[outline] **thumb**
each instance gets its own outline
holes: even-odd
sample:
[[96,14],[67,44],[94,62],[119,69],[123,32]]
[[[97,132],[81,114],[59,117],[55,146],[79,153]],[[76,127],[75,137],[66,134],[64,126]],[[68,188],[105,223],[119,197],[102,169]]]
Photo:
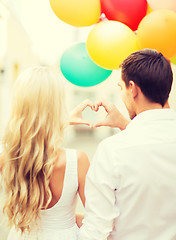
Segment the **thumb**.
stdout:
[[89,121],[82,119],[79,123],[79,124],[84,125],[92,126],[91,125],[91,123]]
[[107,126],[106,120],[101,120],[103,121],[99,121],[92,125],[93,128],[104,126]]

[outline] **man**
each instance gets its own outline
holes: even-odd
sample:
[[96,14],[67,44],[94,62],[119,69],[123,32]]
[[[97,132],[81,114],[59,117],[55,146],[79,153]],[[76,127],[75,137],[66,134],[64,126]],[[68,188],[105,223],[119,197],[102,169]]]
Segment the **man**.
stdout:
[[80,232],[80,240],[103,240],[107,238],[115,240],[176,240],[176,112],[168,108],[164,108],[169,96],[173,79],[170,63],[165,59],[163,55],[153,50],[145,49],[132,54],[121,64],[122,78],[119,83],[122,93],[122,97],[132,121],[130,123],[123,118],[113,105],[100,102],[93,107],[96,112],[100,106],[104,106],[108,114],[103,123],[97,123],[96,126],[106,125],[126,129],[104,140],[99,144],[88,172],[85,190],[86,201],[85,216]]

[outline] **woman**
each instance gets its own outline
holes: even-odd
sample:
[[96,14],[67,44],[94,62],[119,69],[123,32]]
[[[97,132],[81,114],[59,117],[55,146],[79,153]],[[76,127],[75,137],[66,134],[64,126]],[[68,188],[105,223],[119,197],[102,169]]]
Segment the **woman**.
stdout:
[[64,87],[59,77],[58,73],[47,67],[34,67],[23,71],[16,81],[14,86],[12,102],[12,109],[5,133],[3,144],[4,148],[3,157],[1,157],[2,176],[7,197],[4,207],[4,213],[8,215],[9,224],[12,228],[8,236],[8,240],[17,240],[30,239],[35,240],[40,239],[44,240],[69,239],[78,240],[78,228],[76,224],[75,209],[77,192],[79,194],[84,206],[85,202],[84,190],[85,178],[89,165],[89,161],[85,153],[72,149],[66,149],[62,147],[64,130],[68,123],[68,117],[66,109]]

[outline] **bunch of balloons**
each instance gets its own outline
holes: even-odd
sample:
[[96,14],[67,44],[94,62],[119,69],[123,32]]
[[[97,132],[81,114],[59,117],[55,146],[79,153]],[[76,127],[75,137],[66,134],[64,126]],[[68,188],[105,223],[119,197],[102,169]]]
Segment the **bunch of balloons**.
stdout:
[[[80,86],[93,86],[105,80],[111,73],[113,69],[118,69],[121,62],[131,53],[140,49],[147,48],[155,49],[162,53],[166,58],[175,60],[176,54],[176,0],[102,0],[50,0],[50,4],[53,11],[59,19],[70,25],[77,27],[82,27],[94,25],[87,38],[86,43],[79,43],[71,47],[65,51],[61,59],[61,71],[68,80],[74,84]],[[101,18],[104,13],[105,19]]]

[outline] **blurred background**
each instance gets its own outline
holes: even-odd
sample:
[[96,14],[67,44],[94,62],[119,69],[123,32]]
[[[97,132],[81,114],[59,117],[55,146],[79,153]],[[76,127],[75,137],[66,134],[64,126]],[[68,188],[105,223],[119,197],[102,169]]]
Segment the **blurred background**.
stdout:
[[[88,34],[93,27],[73,27],[59,20],[52,11],[48,0],[0,0],[0,139],[2,139],[4,128],[7,121],[10,105],[10,100],[11,86],[21,71],[28,67],[36,65],[53,65],[59,68],[60,59],[64,51],[74,43],[85,42]],[[60,71],[60,76],[64,82],[66,87],[68,107],[70,111],[83,100],[88,99],[95,101],[102,97],[113,102],[124,115],[128,118],[128,114],[121,100],[120,94],[120,90],[117,85],[118,80],[120,77],[120,70],[114,70],[110,76],[103,82],[93,87],[81,87],[74,85],[65,79]],[[86,152],[91,162],[94,153],[98,144],[102,139],[118,132],[120,130],[104,127],[93,130],[85,126],[70,126],[68,135],[66,131],[66,138],[65,143],[66,147],[80,149]],[[103,108],[97,113],[92,112],[87,108],[83,114],[85,118],[94,122],[99,119],[105,117],[106,114]],[[174,75],[174,81],[169,101],[171,108],[176,109],[176,65],[172,64]],[[2,222],[2,210],[0,207],[0,240],[6,240],[8,229],[5,222]],[[77,208],[80,213],[83,210],[80,201]]]

